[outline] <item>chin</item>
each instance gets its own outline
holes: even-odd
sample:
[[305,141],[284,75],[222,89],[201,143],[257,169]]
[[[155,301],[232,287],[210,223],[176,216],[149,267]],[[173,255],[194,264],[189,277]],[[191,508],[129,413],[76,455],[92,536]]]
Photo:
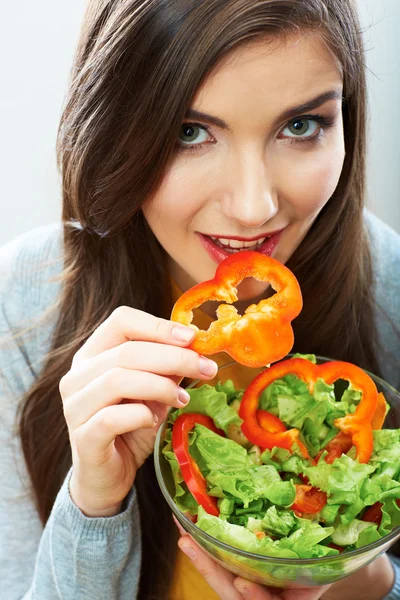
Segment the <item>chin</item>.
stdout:
[[238,287],[238,301],[252,301],[266,294],[270,287],[269,283],[260,282],[256,282],[253,280],[248,279],[243,281]]

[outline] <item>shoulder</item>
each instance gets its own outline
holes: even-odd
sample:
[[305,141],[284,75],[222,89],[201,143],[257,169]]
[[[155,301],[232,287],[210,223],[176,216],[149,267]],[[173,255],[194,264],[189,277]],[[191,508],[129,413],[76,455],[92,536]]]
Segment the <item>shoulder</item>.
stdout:
[[384,223],[369,212],[365,212],[365,219],[366,229],[369,238],[372,258],[372,264],[374,279],[376,303],[384,308],[395,321],[400,326],[400,280],[396,275],[400,261],[400,235],[393,230],[390,226]]
[[383,349],[382,364],[382,371],[385,378],[396,387],[400,386],[398,371],[398,365],[400,361],[400,280],[397,276],[400,262],[400,235],[389,226],[369,212],[365,212],[365,219],[366,228],[369,238],[371,251],[374,282],[374,297],[376,308],[376,320],[380,343]]
[[43,359],[49,348],[51,337],[57,314],[57,302],[60,296],[61,284],[61,275],[63,268],[63,225],[58,223],[37,228],[21,235],[0,247],[0,366],[2,373],[18,392],[23,392],[30,385],[40,369]]
[[[400,254],[400,235],[389,226],[367,210],[365,213],[365,223],[367,232],[369,236],[375,274],[378,280],[385,278],[391,275],[392,284],[398,283],[393,280],[393,270],[399,264]],[[400,281],[398,285],[400,288]]]
[[24,306],[24,314],[18,316],[27,322],[41,310],[46,308],[55,298],[59,290],[59,282],[55,282],[63,267],[63,244],[62,223],[56,223],[34,229],[20,235],[11,241],[0,247],[0,292],[3,305],[7,304],[9,314],[22,302]]
[[22,234],[0,247],[0,279],[2,292],[9,285],[17,281],[22,284],[28,285],[41,279],[47,275],[51,276],[56,271],[62,269],[62,259],[63,235],[61,222],[36,228]]

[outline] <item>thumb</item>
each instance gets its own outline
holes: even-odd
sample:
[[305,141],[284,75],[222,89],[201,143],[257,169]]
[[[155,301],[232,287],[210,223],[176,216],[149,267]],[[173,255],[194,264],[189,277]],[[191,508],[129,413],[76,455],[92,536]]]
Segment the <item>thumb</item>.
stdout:
[[330,588],[332,584],[328,585],[315,587],[313,587],[286,589],[282,596],[283,600],[320,600],[325,592]]

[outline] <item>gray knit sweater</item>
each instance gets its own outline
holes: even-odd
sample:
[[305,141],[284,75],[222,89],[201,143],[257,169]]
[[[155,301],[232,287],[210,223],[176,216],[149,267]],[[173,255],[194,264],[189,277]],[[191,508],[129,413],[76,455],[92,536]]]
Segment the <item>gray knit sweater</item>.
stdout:
[[[137,595],[141,555],[141,540],[138,507],[134,486],[130,492],[124,513],[108,518],[88,518],[73,504],[68,491],[69,473],[58,495],[46,527],[42,528],[31,496],[28,477],[16,429],[16,413],[19,400],[37,377],[50,344],[52,332],[57,318],[60,283],[57,278],[62,269],[62,237],[60,224],[55,224],[30,231],[0,249],[0,396],[0,596],[2,600],[32,599],[39,600],[133,600]],[[400,283],[398,278],[400,261],[400,237],[380,221],[367,215],[373,248],[376,279],[375,293],[385,312],[400,330]],[[383,376],[396,387],[400,389],[400,344],[387,319],[380,313],[376,316],[385,352],[382,361]],[[393,559],[397,576],[393,591],[383,600],[400,600],[400,562]],[[34,322],[42,317],[41,325],[17,343],[11,336]]]

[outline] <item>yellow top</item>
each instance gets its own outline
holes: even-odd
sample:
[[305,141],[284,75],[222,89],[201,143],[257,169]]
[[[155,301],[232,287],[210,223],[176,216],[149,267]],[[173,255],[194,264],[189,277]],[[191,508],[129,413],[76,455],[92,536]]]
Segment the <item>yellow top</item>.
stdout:
[[[170,592],[170,600],[219,600],[219,596],[213,591],[204,579],[195,568],[188,557],[182,551],[178,550],[178,553],[173,580]],[[196,325],[203,330],[208,328],[213,319],[201,310],[196,310]],[[231,357],[225,353],[219,353],[211,357],[220,367],[232,361]],[[174,282],[172,285],[174,299],[177,299],[181,292]],[[231,375],[227,372],[228,379]]]

